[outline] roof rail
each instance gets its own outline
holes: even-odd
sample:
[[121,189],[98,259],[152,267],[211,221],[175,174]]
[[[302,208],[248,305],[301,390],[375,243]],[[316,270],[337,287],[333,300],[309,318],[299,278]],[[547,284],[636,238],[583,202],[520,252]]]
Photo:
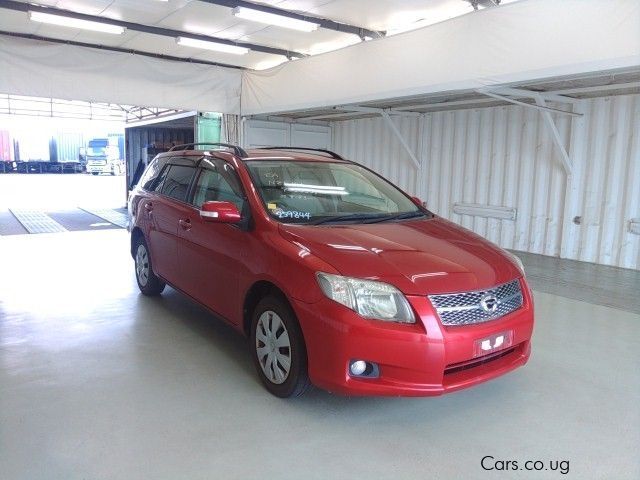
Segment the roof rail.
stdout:
[[261,149],[272,150],[289,150],[310,151],[321,152],[326,154],[332,158],[339,160],[346,160],[342,156],[332,151],[325,149],[314,148],[298,147],[273,146],[275,147],[260,147]]
[[169,152],[176,151],[183,151],[198,146],[203,145],[225,147],[233,150],[236,155],[240,157],[246,157],[248,156],[245,150],[240,147],[236,145],[226,143],[214,142],[198,142],[194,143],[189,143],[172,146],[169,150]]

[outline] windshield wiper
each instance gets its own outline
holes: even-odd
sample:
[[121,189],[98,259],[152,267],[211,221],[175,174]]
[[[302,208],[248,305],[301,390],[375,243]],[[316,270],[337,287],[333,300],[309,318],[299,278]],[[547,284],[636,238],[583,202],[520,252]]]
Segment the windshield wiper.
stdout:
[[380,214],[372,214],[352,213],[343,215],[331,216],[324,217],[307,223],[307,224],[312,225],[326,224],[329,223],[347,221],[360,221],[373,220],[378,220],[381,218]]
[[386,215],[382,218],[378,218],[371,221],[365,223],[376,223],[390,221],[402,220],[421,217],[427,216],[424,212],[420,211],[415,211],[413,212],[404,212],[390,215]]

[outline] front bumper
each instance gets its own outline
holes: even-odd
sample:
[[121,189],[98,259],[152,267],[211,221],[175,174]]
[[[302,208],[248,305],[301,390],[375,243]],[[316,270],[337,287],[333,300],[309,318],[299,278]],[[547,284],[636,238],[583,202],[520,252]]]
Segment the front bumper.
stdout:
[[[307,348],[309,375],[315,386],[334,392],[349,395],[408,396],[433,396],[466,388],[502,375],[526,363],[530,354],[530,342],[533,326],[533,307],[529,290],[525,282],[521,280],[524,302],[521,308],[501,318],[476,325],[443,327],[426,296],[407,296],[417,316],[416,324],[398,324],[364,319],[352,311],[328,299],[311,304],[293,301],[293,306],[301,324]],[[505,331],[513,331],[513,341],[510,347],[474,359],[474,341]],[[349,362],[356,359],[378,363],[380,373],[378,378],[351,377],[348,373]]]

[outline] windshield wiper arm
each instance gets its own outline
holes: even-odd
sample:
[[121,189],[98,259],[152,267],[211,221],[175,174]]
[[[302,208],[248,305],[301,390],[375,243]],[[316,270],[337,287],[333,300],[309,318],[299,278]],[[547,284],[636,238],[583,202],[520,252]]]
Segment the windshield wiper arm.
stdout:
[[425,212],[419,211],[415,211],[413,212],[404,212],[396,214],[391,215],[387,215],[382,218],[375,219],[365,223],[376,223],[389,221],[402,220],[420,217],[426,216]]
[[373,220],[380,219],[380,214],[367,214],[353,213],[344,215],[330,216],[324,217],[314,221],[307,223],[311,225],[316,225],[337,222],[354,220],[357,221]]

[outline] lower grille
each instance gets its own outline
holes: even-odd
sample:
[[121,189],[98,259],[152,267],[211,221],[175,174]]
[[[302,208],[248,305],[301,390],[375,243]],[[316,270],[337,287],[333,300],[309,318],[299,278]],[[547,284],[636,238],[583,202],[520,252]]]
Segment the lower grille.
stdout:
[[483,356],[473,360],[449,365],[445,368],[444,375],[447,375],[470,369],[483,365],[507,356],[515,351],[519,347],[513,347],[506,350]]
[[476,324],[499,318],[520,308],[523,303],[523,298],[519,280],[512,281],[487,290],[447,294],[432,295],[428,297],[435,309],[443,325],[448,326],[454,326]]

